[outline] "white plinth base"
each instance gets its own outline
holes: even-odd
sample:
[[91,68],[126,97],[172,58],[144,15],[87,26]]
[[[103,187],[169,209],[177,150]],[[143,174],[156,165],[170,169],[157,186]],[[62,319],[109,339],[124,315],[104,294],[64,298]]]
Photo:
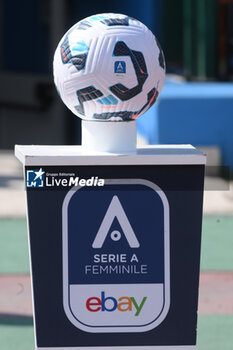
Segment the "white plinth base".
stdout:
[[136,132],[136,120],[125,122],[107,122],[88,121],[82,120],[82,146],[85,151],[90,152],[102,152],[131,154],[136,153],[136,141],[137,137]]

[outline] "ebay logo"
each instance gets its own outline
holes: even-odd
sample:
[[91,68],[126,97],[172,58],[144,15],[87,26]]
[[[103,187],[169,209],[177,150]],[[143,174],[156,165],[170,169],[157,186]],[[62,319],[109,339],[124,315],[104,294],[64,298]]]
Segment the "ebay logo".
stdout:
[[118,299],[115,298],[111,296],[105,296],[105,292],[103,291],[102,290],[100,298],[98,297],[91,297],[87,299],[86,303],[86,307],[88,311],[93,312],[112,312],[116,310],[120,311],[121,312],[127,312],[125,311],[135,312],[134,316],[138,316],[140,313],[146,301],[147,297],[143,297],[141,301],[138,302],[134,297],[131,297],[123,296]]

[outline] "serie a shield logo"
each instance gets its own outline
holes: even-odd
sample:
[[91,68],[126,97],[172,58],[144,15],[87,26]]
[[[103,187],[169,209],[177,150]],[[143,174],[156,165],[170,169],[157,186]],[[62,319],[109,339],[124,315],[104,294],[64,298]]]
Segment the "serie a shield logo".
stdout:
[[169,228],[169,205],[165,193],[152,182],[141,179],[108,179],[103,187],[73,187],[67,194],[63,203],[63,302],[65,312],[68,318],[77,328],[89,332],[143,332],[157,327],[165,318],[168,312],[170,303]]

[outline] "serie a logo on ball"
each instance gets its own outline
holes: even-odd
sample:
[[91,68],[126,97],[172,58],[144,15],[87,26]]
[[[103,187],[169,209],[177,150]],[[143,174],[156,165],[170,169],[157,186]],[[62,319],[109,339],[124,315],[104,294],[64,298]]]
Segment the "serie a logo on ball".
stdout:
[[146,112],[156,101],[163,87],[165,76],[165,63],[163,53],[158,41],[149,29],[139,21],[125,15],[109,13],[111,14],[101,14],[89,17],[75,24],[62,38],[56,50],[54,58],[54,78],[56,87],[63,101],[71,111],[82,119],[104,121],[108,120],[113,121],[132,120]]

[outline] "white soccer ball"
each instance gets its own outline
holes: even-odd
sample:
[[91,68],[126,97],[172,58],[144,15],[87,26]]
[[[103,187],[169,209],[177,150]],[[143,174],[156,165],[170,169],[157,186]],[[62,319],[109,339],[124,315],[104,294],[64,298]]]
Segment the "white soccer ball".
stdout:
[[76,115],[85,120],[114,121],[122,121],[135,119],[147,111],[155,102],[163,87],[165,76],[165,62],[163,53],[158,41],[149,29],[139,21],[125,15],[108,13],[88,17],[74,25],[64,36],[59,43],[54,56],[54,79],[57,90],[66,106]]

